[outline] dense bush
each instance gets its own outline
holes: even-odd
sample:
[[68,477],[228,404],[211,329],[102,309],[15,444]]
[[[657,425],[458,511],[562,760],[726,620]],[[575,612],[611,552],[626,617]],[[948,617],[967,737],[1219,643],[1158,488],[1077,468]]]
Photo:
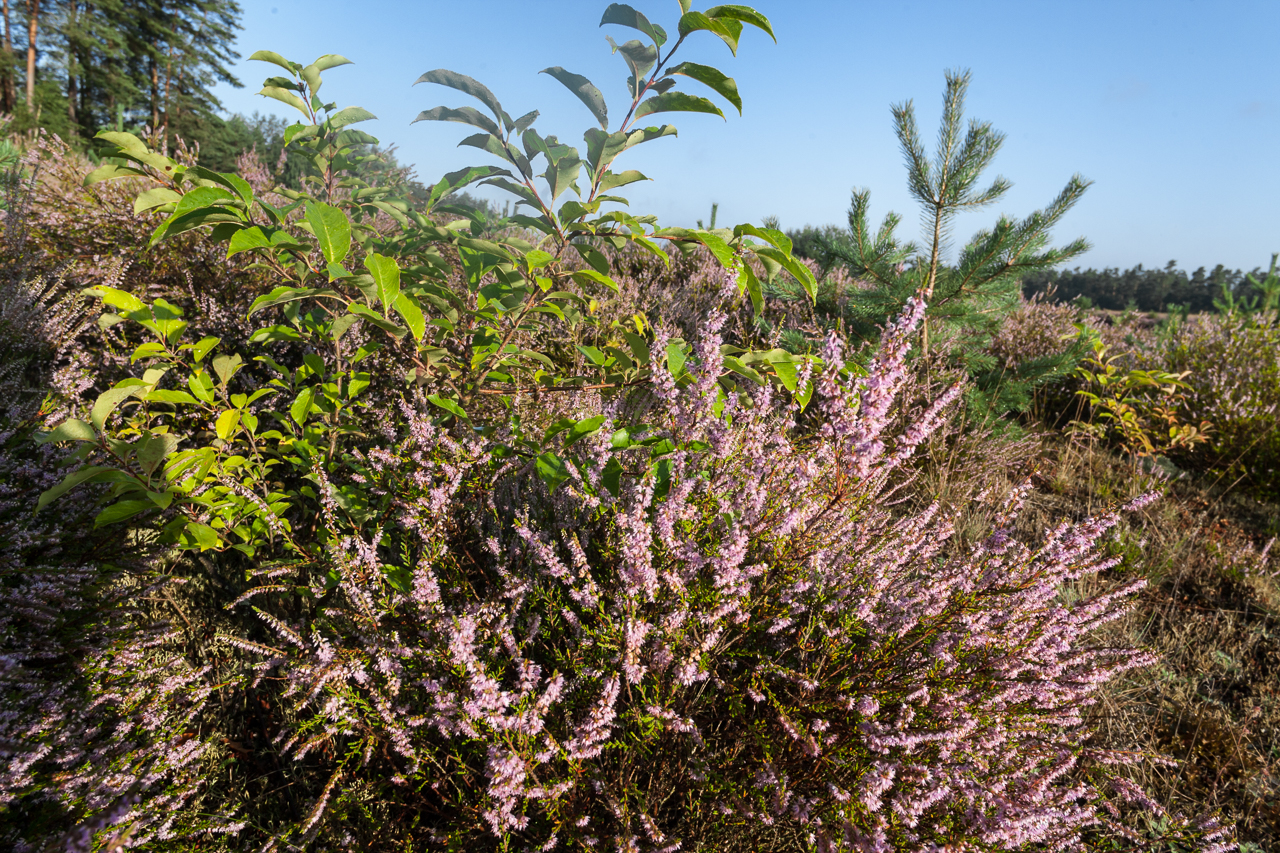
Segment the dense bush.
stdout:
[[1197,315],[1179,326],[1153,357],[1172,371],[1187,372],[1185,380],[1191,388],[1187,398],[1194,417],[1212,422],[1214,429],[1208,449],[1211,463],[1231,473],[1232,479],[1244,477],[1252,487],[1274,495],[1280,482],[1280,329],[1274,311],[1251,315],[1239,313]]

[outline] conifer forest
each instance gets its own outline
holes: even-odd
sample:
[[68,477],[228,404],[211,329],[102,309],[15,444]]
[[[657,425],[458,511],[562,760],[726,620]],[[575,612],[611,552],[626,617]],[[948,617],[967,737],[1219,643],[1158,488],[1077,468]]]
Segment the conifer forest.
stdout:
[[[500,81],[422,69],[423,132],[457,136],[475,164],[447,174],[404,162],[361,127],[370,111],[329,101],[350,60],[255,51],[264,96],[292,118],[228,115],[213,90],[236,81],[237,0],[3,0],[0,110],[0,849],[19,851],[877,851],[1280,851],[1280,405],[1280,271],[1267,246],[1256,269],[1081,269],[1090,242],[1054,233],[1091,184],[1077,175],[1032,213],[998,216],[945,252],[958,213],[998,203],[1010,186],[991,171],[1006,136],[966,111],[969,72],[941,72],[942,125],[923,129],[910,102],[895,106],[881,131],[896,136],[921,227],[869,219],[870,191],[853,190],[845,223],[785,230],[778,221],[669,223],[627,204],[630,150],[675,135],[677,123],[736,118],[752,92],[729,75],[782,40],[762,7],[599,4],[627,98],[610,98],[570,67],[592,45],[558,45],[566,64],[545,69],[582,120],[581,132],[540,128],[538,111],[506,110]],[[689,60],[687,44],[716,43],[720,68]]]

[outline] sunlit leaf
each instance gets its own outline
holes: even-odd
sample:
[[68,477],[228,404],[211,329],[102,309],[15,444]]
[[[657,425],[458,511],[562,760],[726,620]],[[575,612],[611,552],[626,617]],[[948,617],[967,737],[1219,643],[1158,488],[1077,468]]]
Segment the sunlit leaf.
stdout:
[[607,108],[602,94],[586,77],[570,72],[559,66],[555,66],[544,69],[539,73],[545,73],[555,78],[578,97],[590,110],[602,129],[607,130],[608,123],[607,114]]

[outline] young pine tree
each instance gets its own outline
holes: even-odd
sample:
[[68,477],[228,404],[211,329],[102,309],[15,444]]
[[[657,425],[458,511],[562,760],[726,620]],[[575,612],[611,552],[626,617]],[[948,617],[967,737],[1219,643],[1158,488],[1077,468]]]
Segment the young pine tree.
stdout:
[[1004,317],[1017,305],[1023,276],[1056,267],[1086,252],[1090,244],[1081,237],[1059,248],[1049,247],[1050,231],[1081,197],[1091,182],[1075,174],[1049,206],[1020,220],[1001,215],[993,227],[976,233],[960,252],[954,266],[944,262],[956,214],[990,205],[1003,197],[1012,184],[999,175],[983,189],[980,182],[1006,137],[987,122],[963,121],[964,101],[971,77],[967,72],[947,72],[943,111],[936,152],[931,160],[922,141],[911,101],[892,107],[895,129],[907,166],[910,193],[920,204],[925,234],[923,245],[902,242],[895,233],[902,217],[890,211],[874,235],[868,223],[869,190],[854,189],[847,230],[818,237],[819,261],[827,268],[842,266],[868,287],[846,291],[840,305],[827,306],[854,336],[869,338],[918,291],[930,306],[922,332],[924,355],[944,339],[948,358],[962,365],[974,380],[988,410],[1003,411],[1020,408],[1034,386],[1071,371],[1072,354],[1022,365],[1012,376],[984,350]]

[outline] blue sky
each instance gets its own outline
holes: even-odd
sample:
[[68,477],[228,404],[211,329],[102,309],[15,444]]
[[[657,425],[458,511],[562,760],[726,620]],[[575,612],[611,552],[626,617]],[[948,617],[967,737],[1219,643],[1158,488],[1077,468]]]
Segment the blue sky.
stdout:
[[[754,5],[772,21],[779,43],[748,27],[736,58],[711,35],[687,41],[678,57],[716,66],[738,81],[744,115],[713,95],[729,117],[668,113],[680,136],[649,143],[620,157],[618,168],[638,168],[653,181],[625,188],[634,212],[656,214],[664,225],[691,225],[718,201],[720,225],[778,217],[784,228],[844,222],[852,187],[869,187],[874,222],[891,209],[903,215],[902,236],[918,237],[919,211],[909,196],[889,110],[892,103],[914,100],[920,127],[932,150],[947,68],[973,71],[965,116],[990,122],[1008,137],[988,176],[1003,175],[1015,185],[999,204],[956,221],[956,245],[1003,213],[1019,218],[1049,203],[1074,172],[1096,182],[1055,232],[1056,243],[1084,235],[1095,247],[1077,263],[1094,267],[1162,266],[1171,259],[1187,270],[1220,263],[1247,270],[1265,265],[1280,243],[1280,70],[1275,37],[1280,31],[1280,1],[1206,0],[860,0],[758,0]],[[625,67],[603,38],[630,39],[635,31],[598,26],[604,0],[413,0],[242,0],[245,11],[238,49],[245,56],[265,48],[305,63],[324,53],[341,53],[357,63],[325,73],[325,99],[367,107],[380,118],[360,126],[391,144],[426,184],[453,169],[490,162],[476,149],[455,147],[469,131],[457,123],[409,123],[424,108],[470,104],[463,94],[431,84],[411,85],[425,71],[446,67],[487,84],[512,116],[539,109],[538,130],[575,145],[594,120],[577,99],[540,69],[557,64],[593,79],[617,116],[624,108]],[[275,67],[245,60],[234,69],[246,88],[216,90],[229,112],[269,112],[294,120],[286,106],[254,95]],[[679,14],[676,0],[631,3],[672,32]],[[684,90],[711,95],[691,80]]]

